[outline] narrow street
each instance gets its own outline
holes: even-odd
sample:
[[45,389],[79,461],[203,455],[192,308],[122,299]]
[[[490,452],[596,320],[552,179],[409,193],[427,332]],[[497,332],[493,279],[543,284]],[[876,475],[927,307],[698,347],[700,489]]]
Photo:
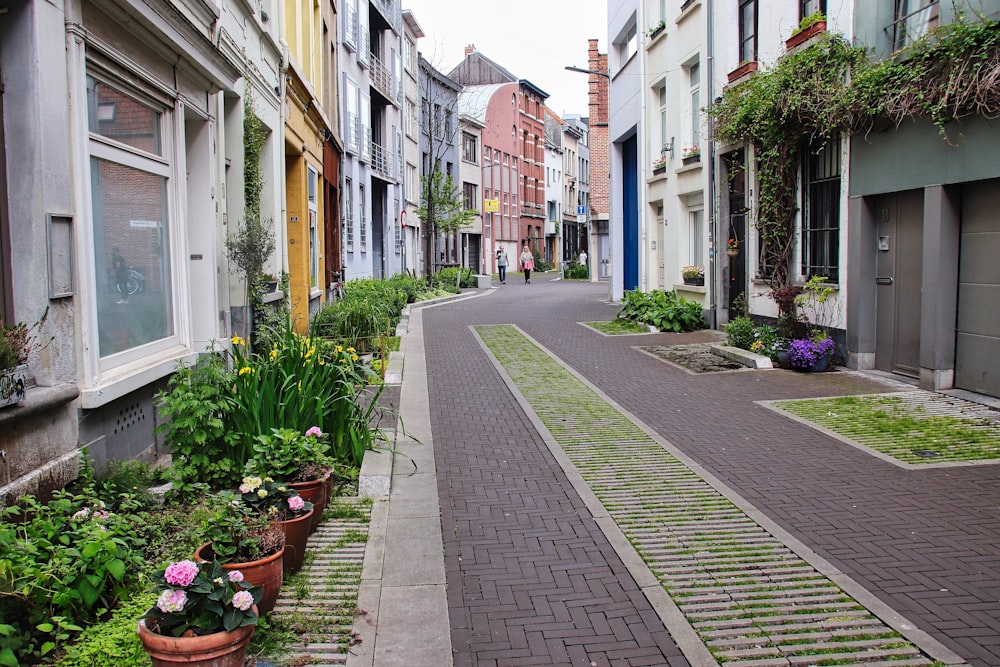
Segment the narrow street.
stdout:
[[[553,280],[551,275],[538,275],[529,286],[515,279],[483,295],[421,309],[433,448],[443,533],[448,614],[455,665],[708,665],[712,654],[722,664],[814,664],[821,658],[880,664],[931,664],[933,659],[987,666],[1000,664],[1000,517],[995,465],[901,469],[758,405],[754,401],[797,397],[884,392],[906,387],[848,371],[813,375],[774,370],[694,375],[632,349],[638,345],[667,345],[707,339],[709,333],[605,337],[577,323],[612,318],[617,307],[607,303],[605,285]],[[659,530],[680,502],[715,493],[734,514],[720,521],[716,542],[730,544],[739,570],[760,572],[750,580],[775,592],[774,609],[756,616],[788,616],[809,613],[795,595],[820,598],[824,635],[810,659],[786,648],[769,658],[777,638],[804,631],[790,620],[767,630],[749,613],[754,632],[728,632],[731,609],[698,603],[725,598],[741,609],[765,607],[759,595],[740,596],[742,589],[703,557],[690,571],[712,572],[717,589],[707,590],[705,581],[684,584],[673,565],[694,548],[642,540],[642,527]],[[644,465],[619,475],[644,441],[658,443],[656,450],[687,477],[678,487],[663,473],[662,489],[648,479],[661,471]],[[567,442],[575,436],[585,449],[604,450],[609,480],[589,472]],[[775,568],[803,568],[793,595],[780,587],[781,573],[762,570],[758,556]],[[633,564],[611,543],[620,530],[642,558]],[[905,639],[887,646],[913,654],[903,657],[874,644],[902,629]],[[661,600],[660,590],[689,586],[692,599]],[[581,398],[566,389],[590,384],[597,393]],[[851,637],[840,627],[869,625],[871,630]],[[519,346],[529,343],[517,329],[543,348],[529,355]],[[604,415],[606,406],[622,407],[627,417]],[[640,521],[631,525],[621,517],[637,510]],[[602,411],[599,422],[586,421],[594,410]],[[624,441],[616,428],[635,429]]]

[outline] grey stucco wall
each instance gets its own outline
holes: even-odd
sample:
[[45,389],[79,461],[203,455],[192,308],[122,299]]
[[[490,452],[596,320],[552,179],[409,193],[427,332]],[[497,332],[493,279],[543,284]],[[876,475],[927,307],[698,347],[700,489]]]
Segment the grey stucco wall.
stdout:
[[948,125],[948,140],[942,137],[937,128],[930,121],[923,119],[905,123],[896,130],[854,136],[851,140],[850,197],[887,193],[919,188],[929,185],[944,185],[1000,177],[1000,121],[988,121],[979,117]]

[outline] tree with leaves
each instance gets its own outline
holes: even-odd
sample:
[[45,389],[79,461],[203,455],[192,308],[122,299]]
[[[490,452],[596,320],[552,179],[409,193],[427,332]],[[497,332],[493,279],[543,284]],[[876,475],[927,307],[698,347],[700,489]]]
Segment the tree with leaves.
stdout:
[[436,235],[441,234],[447,235],[453,234],[471,225],[475,218],[476,210],[466,208],[464,194],[450,175],[446,175],[438,168],[429,176],[422,177],[422,188],[421,205],[417,210],[418,217],[424,221],[428,234]]

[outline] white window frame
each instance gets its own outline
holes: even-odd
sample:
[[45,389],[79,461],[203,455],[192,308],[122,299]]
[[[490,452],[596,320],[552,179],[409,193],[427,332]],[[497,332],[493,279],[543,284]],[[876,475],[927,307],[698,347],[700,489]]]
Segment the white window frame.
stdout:
[[310,269],[310,284],[313,289],[317,288],[318,284],[320,252],[318,226],[318,171],[311,165],[307,165],[307,186],[308,220],[309,261]]
[[688,209],[688,259],[690,265],[699,266],[705,266],[704,255],[705,247],[704,206],[693,207]]
[[100,356],[98,299],[92,299],[88,309],[89,323],[84,325],[84,334],[89,342],[86,360],[86,376],[90,387],[99,385],[106,381],[106,375],[126,364],[147,360],[153,355],[177,348],[185,342],[180,333],[184,329],[187,317],[179,302],[181,267],[178,258],[178,235],[182,233],[178,211],[178,184],[183,182],[179,175],[178,156],[183,154],[178,137],[183,137],[175,107],[153,99],[111,76],[87,68],[86,75],[127,95],[160,112],[159,123],[161,155],[152,154],[93,132],[88,132],[85,201],[85,216],[88,221],[86,235],[90,250],[79,254],[82,270],[95,277],[98,270],[94,256],[94,224],[91,188],[91,158],[109,161],[165,178],[165,198],[167,237],[166,241],[170,254],[170,301],[172,329],[165,337],[103,357]]
[[343,232],[344,238],[343,244],[347,252],[353,253],[355,246],[354,221],[354,200],[353,183],[351,178],[345,178],[344,194],[345,200],[343,208],[344,212]]
[[359,202],[359,237],[360,251],[365,254],[368,249],[367,217],[366,212],[366,191],[364,183],[358,184],[359,194],[358,198]]

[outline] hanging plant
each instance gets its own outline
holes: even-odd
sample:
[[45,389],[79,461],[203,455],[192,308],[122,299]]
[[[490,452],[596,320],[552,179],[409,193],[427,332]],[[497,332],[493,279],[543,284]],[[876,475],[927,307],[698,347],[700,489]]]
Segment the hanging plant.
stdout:
[[797,202],[798,171],[803,146],[818,146],[838,133],[868,132],[899,124],[905,119],[924,115],[937,125],[946,139],[946,124],[974,114],[992,119],[1000,113],[1000,32],[997,21],[966,21],[960,16],[957,21],[929,33],[888,60],[872,62],[863,48],[853,47],[839,34],[822,34],[808,47],[785,55],[772,67],[724,91],[721,101],[708,111],[715,122],[716,139],[729,144],[751,144],[755,150],[758,193],[755,227],[761,240],[760,271],[773,291],[789,287]]

